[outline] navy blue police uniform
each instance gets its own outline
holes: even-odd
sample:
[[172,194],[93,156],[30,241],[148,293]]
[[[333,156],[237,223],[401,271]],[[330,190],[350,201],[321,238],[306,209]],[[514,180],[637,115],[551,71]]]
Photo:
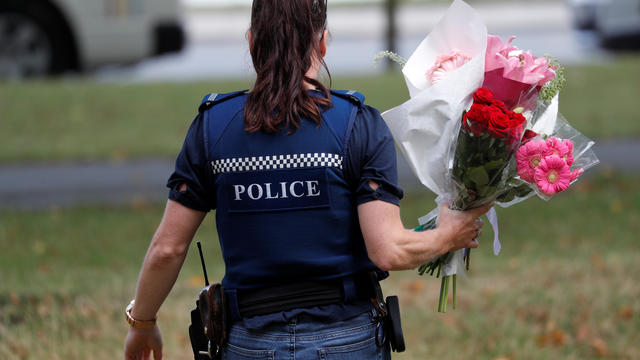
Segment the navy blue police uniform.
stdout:
[[[206,95],[192,124],[167,185],[170,189],[169,198],[189,208],[200,211],[216,210],[216,224],[225,266],[225,275],[222,283],[228,296],[231,315],[251,327],[259,327],[271,321],[285,321],[302,313],[334,320],[343,320],[371,309],[370,301],[356,297],[354,275],[374,271],[383,274],[368,258],[358,219],[357,205],[377,199],[398,205],[403,192],[397,185],[396,154],[392,136],[377,110],[364,104],[364,97],[357,92],[331,90],[332,105],[322,111],[322,122],[320,126],[308,119],[301,119],[299,128],[292,134],[288,128],[277,133],[245,132],[244,107],[248,96],[246,91]],[[248,318],[240,313],[237,296],[248,290],[308,281],[343,281],[344,302],[293,309],[272,314]],[[374,190],[368,185],[371,180],[380,185]],[[321,96],[319,92],[309,91],[314,96]]]

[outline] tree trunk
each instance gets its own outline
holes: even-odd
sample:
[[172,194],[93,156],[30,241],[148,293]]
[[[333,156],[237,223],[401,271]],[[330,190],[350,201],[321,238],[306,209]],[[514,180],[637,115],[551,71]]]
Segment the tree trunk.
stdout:
[[[398,0],[385,0],[385,8],[387,17],[386,40],[386,49],[393,52],[397,52],[396,36],[397,34],[396,13]],[[389,69],[393,67],[393,64],[391,60],[387,59],[387,66]]]

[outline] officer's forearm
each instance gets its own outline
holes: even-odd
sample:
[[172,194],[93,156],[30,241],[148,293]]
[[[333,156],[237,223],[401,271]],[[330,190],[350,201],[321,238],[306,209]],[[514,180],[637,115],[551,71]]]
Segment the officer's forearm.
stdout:
[[369,252],[371,260],[380,268],[387,271],[396,270],[405,270],[414,269],[436,257],[446,253],[448,249],[437,230],[431,230],[423,232],[416,232],[402,228],[398,230],[387,233],[384,239],[379,240],[385,244],[376,250]]
[[136,290],[136,303],[132,311],[132,316],[137,319],[142,320],[146,320],[153,319],[174,285],[186,256],[186,252],[156,244],[154,240],[149,248],[144,261],[140,274]]
[[358,206],[358,211],[361,228],[369,257],[374,264],[383,270],[400,270],[413,269],[430,260],[449,251],[449,244],[439,230],[416,232],[405,229],[400,218],[399,208],[395,205],[381,201],[372,201]]
[[136,292],[136,303],[132,310],[132,317],[141,320],[146,320],[154,318],[158,310],[174,285],[187,253],[189,245],[197,229],[204,218],[205,213],[200,212],[189,209],[176,202],[170,200],[167,204],[163,218],[154,236],[145,258],[138,281]]

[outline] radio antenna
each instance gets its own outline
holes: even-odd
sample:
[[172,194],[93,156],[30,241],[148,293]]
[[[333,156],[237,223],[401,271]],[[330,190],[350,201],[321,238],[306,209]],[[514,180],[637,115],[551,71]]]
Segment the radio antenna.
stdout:
[[209,282],[207,272],[202,250],[201,243],[200,241],[197,241],[197,245],[199,252],[201,262],[204,274],[205,280],[205,286],[209,286]]

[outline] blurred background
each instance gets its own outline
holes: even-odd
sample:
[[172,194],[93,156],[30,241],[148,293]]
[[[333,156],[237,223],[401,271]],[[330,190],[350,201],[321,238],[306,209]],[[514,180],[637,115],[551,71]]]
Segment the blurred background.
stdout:
[[[133,296],[136,278],[148,243],[160,219],[167,194],[165,184],[201,97],[208,93],[250,88],[253,75],[246,39],[251,0],[2,0],[0,7],[0,359],[120,359],[125,332],[124,307]],[[566,67],[567,85],[560,95],[560,110],[575,127],[594,140],[601,164],[549,203],[535,198],[508,209],[499,209],[503,253],[494,258],[488,245],[494,235],[487,229],[475,254],[469,279],[458,282],[458,309],[441,315],[436,310],[440,281],[411,271],[395,273],[384,283],[385,293],[400,295],[408,351],[394,358],[415,359],[445,356],[449,359],[640,359],[640,274],[636,235],[640,229],[640,122],[635,110],[640,91],[640,0],[589,0],[553,1],[486,0],[469,2],[484,18],[490,33],[506,38],[516,34],[515,45],[539,55],[552,54]],[[328,20],[331,36],[327,58],[334,88],[360,90],[372,105],[384,111],[409,99],[399,67],[373,61],[378,51],[393,50],[407,58],[445,12],[450,0],[330,0]],[[204,281],[194,246],[173,291],[159,313],[168,359],[192,359],[187,332],[189,312]],[[432,193],[421,187],[403,159],[399,159],[400,182],[406,193],[400,208],[407,228],[435,206]],[[202,241],[211,279],[220,279],[223,271],[213,216],[209,215],[195,238]]]

